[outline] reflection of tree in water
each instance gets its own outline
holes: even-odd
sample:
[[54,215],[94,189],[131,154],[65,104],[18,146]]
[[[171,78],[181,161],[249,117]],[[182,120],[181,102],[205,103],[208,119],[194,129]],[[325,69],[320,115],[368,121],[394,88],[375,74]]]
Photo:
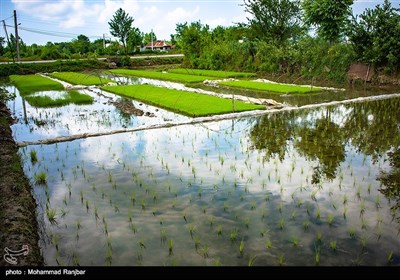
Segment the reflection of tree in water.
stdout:
[[277,155],[282,161],[285,157],[289,141],[294,140],[294,146],[300,154],[309,160],[318,160],[318,164],[314,169],[312,183],[319,183],[323,178],[332,179],[336,178],[337,169],[341,162],[345,160],[345,144],[352,144],[359,152],[371,157],[375,161],[385,155],[387,151],[395,149],[400,146],[400,98],[351,104],[334,107],[326,107],[314,110],[303,110],[279,113],[263,116],[250,131],[250,138],[254,149],[265,150],[265,159],[268,160]]
[[348,115],[343,129],[347,139],[351,140],[351,144],[364,154],[372,157],[375,162],[389,150],[397,147],[400,143],[400,133],[399,129],[400,125],[400,98],[393,98],[393,99],[347,105],[346,108],[351,110]]
[[[394,151],[388,153],[390,164],[392,168],[390,171],[382,171],[377,179],[381,182],[383,186],[378,190],[383,194],[390,200],[395,201],[395,205],[392,208],[394,216],[396,216],[396,212],[400,210],[400,146]],[[400,219],[399,215],[396,219]]]
[[252,143],[252,148],[260,150],[265,150],[265,160],[267,161],[273,157],[278,156],[281,161],[284,159],[286,153],[287,145],[287,141],[291,140],[294,133],[294,121],[297,114],[298,116],[298,112],[284,112],[280,113],[262,116],[256,124],[251,130],[250,134],[250,138]]
[[312,183],[318,184],[324,176],[328,179],[331,180],[335,178],[337,169],[340,164],[345,158],[345,149],[344,144],[345,144],[343,132],[339,126],[331,121],[331,116],[330,112],[331,108],[326,108],[326,114],[322,118],[318,119],[310,126],[306,125],[300,128],[297,133],[297,139],[295,146],[300,154],[310,160],[318,160],[319,164],[318,166],[314,167],[314,172],[312,176]]

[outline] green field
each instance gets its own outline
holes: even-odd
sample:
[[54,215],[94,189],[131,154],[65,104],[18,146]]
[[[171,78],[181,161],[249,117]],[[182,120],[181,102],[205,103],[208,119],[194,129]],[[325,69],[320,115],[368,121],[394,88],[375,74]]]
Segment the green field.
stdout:
[[167,71],[170,73],[187,74],[191,75],[195,75],[212,77],[216,77],[221,79],[228,78],[247,78],[254,77],[257,75],[254,73],[241,72],[225,71],[209,70],[195,69],[181,68],[177,68],[175,69],[171,69]]
[[72,84],[79,85],[89,86],[92,85],[103,85],[114,81],[104,78],[103,78],[97,75],[88,74],[72,72],[55,72],[48,75],[50,75],[50,76],[61,80]]
[[215,77],[199,76],[187,74],[183,74],[163,72],[158,71],[140,70],[117,69],[114,69],[109,72],[120,75],[140,77],[153,79],[169,81],[183,83],[195,83],[202,82],[205,80],[211,80],[216,79]]
[[44,108],[49,107],[57,107],[67,105],[72,103],[75,104],[89,104],[93,103],[93,99],[90,95],[80,93],[77,91],[72,90],[70,91],[66,91],[61,98],[53,98],[47,95],[45,96],[38,96],[30,95],[25,97],[25,99],[31,106]]
[[18,89],[22,97],[26,95],[41,91],[58,90],[64,90],[63,85],[57,82],[45,77],[38,75],[11,75],[10,80]]
[[235,111],[232,107],[232,100],[201,94],[177,90],[164,88],[148,85],[128,85],[124,86],[107,86],[103,88],[105,90],[115,94],[135,99],[149,104],[192,117],[207,116],[211,115],[228,113],[260,109],[265,109],[265,106],[252,104],[236,101],[234,103]]
[[308,86],[301,86],[285,84],[279,84],[262,82],[252,81],[228,81],[224,82],[220,82],[219,84],[231,87],[246,89],[261,91],[266,91],[272,93],[305,93],[318,92],[322,91],[320,88]]

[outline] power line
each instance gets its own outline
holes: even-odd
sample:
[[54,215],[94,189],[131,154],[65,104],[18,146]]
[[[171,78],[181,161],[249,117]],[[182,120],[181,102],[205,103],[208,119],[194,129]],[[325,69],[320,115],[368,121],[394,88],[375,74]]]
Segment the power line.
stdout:
[[[69,38],[74,38],[83,34],[72,33],[56,31],[52,31],[39,29],[30,28],[21,26],[17,27],[21,30],[38,34],[51,36]],[[99,36],[92,35],[90,36],[86,36],[89,38],[101,38],[104,36]],[[5,25],[8,27],[15,27],[12,25]]]

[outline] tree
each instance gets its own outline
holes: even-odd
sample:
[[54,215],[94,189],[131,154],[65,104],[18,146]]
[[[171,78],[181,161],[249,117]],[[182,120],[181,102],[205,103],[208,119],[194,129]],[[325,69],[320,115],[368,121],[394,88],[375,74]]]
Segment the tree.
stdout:
[[358,59],[372,64],[378,67],[386,67],[392,71],[396,71],[400,70],[400,46],[399,42],[400,34],[400,9],[396,9],[392,7],[390,1],[385,0],[383,5],[378,5],[373,9],[366,9],[358,18],[354,17],[351,23],[348,34],[349,39],[356,53]]
[[192,67],[196,69],[199,65],[199,62],[202,55],[204,53],[205,47],[209,45],[209,40],[210,34],[208,25],[202,25],[200,21],[196,21],[198,22],[193,22],[189,25],[184,25],[179,35],[180,39],[180,45],[185,55],[184,61]]
[[4,46],[5,42],[5,38],[4,37],[0,37],[0,56],[1,56],[5,53]]
[[352,14],[351,6],[354,1],[352,0],[303,0],[302,5],[304,12],[304,17],[307,24],[316,26],[316,28],[318,35],[332,43],[336,42],[340,39],[343,34],[345,30],[348,19]]
[[123,45],[125,52],[126,55],[127,53],[127,48],[126,44],[129,34],[130,33],[132,24],[134,20],[132,17],[121,8],[119,8],[115,13],[113,17],[110,22],[108,22],[110,28],[110,32],[113,36],[118,37]]
[[136,47],[141,45],[143,40],[143,35],[141,31],[137,28],[132,28],[129,33],[128,36],[127,43],[129,51],[134,52],[135,52],[136,48]]
[[245,11],[249,13],[254,17],[250,18],[247,18],[254,37],[263,40],[272,42],[278,45],[286,43],[289,39],[293,39],[302,34],[303,30],[301,26],[301,16],[302,12],[300,8],[300,0],[244,0]]
[[155,33],[152,31],[148,33],[146,33],[144,34],[143,39],[143,44],[145,44],[145,45],[149,43],[157,41],[157,37]]
[[82,54],[89,52],[90,42],[89,38],[86,36],[82,34],[78,36],[77,39],[73,40],[72,44],[73,46],[74,52]]

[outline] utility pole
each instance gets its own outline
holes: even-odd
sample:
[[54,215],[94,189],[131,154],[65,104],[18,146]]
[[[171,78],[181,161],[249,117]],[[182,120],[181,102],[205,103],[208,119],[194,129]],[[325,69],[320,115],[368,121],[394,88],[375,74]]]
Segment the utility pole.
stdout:
[[151,48],[153,52],[153,45],[154,47],[153,40],[153,29],[151,29],[151,34],[150,32],[151,38]]
[[17,60],[19,63],[20,61],[20,56],[19,41],[18,30],[17,19],[16,10],[14,10],[14,20],[15,32],[16,44]]
[[[6,25],[4,20],[2,20],[5,33],[7,38],[8,46],[11,46],[9,38],[7,31]],[[14,58],[14,54],[12,55],[13,63],[15,62]],[[12,48],[10,48],[12,52],[13,52]]]
[[105,35],[103,32],[103,48],[104,50],[106,46],[105,41]]

